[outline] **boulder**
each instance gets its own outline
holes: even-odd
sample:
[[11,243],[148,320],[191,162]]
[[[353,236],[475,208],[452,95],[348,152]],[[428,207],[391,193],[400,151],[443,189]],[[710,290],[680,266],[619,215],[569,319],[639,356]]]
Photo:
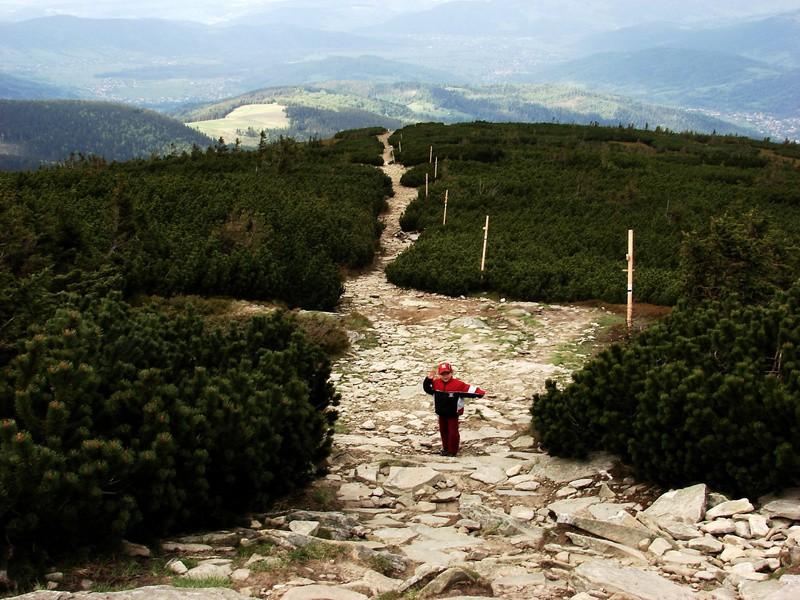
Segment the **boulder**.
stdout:
[[282,600],[368,600],[368,596],[342,587],[315,584],[292,588],[287,591],[282,597]]
[[659,524],[664,519],[672,521],[679,521],[690,524],[695,524],[702,520],[705,514],[707,489],[705,484],[698,484],[693,486],[676,490],[671,490],[663,494],[649,507],[642,513],[656,520]]
[[170,586],[151,586],[118,592],[93,593],[89,594],[82,592],[75,593],[59,592],[34,592],[20,596],[16,596],[13,600],[247,600],[248,596],[243,595],[231,589],[223,588],[204,588],[200,589],[184,588],[177,588]]
[[761,582],[755,582],[747,581],[742,583],[739,587],[739,593],[742,600],[797,600],[800,596],[800,576],[796,575],[783,575],[780,579]]
[[597,538],[589,537],[574,533],[568,532],[566,535],[575,545],[595,551],[607,556],[612,556],[636,563],[645,564],[649,563],[646,556],[640,551],[621,544]]
[[541,528],[532,526],[503,512],[483,505],[480,495],[464,494],[459,500],[459,512],[464,518],[478,522],[484,532],[507,536],[516,535],[523,535],[531,538],[537,546],[543,545],[546,532]]
[[721,517],[726,517],[742,513],[748,513],[753,511],[754,507],[747,498],[737,500],[733,500],[720,503],[707,511],[705,517],[708,520],[712,520]]
[[574,571],[574,579],[575,587],[582,591],[589,591],[602,589],[611,594],[618,594],[623,597],[635,600],[696,600],[697,596],[693,590],[678,585],[653,572],[633,567],[622,567],[610,561],[589,561],[581,564]]
[[443,480],[443,476],[438,472],[428,467],[391,467],[388,477],[383,483],[384,488],[401,492],[415,491],[427,485],[431,485]]

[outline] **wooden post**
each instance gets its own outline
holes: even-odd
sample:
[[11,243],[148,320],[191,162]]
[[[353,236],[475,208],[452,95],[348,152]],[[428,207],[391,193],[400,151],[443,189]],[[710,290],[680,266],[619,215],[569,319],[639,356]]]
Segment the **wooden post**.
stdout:
[[628,230],[628,251],[626,258],[628,267],[627,268],[627,324],[628,332],[631,333],[633,326],[633,288],[634,266],[634,230]]
[[426,172],[425,177],[425,198],[428,199],[429,195],[429,176]]
[[433,148],[431,144],[430,148],[429,159],[429,163],[433,163]]
[[398,149],[401,154],[402,152],[402,139],[401,139],[398,144]]
[[485,269],[485,261],[487,248],[489,225],[489,217],[487,214],[486,219],[485,227],[483,228],[484,232],[484,236],[482,256],[481,261],[481,278]]
[[446,225],[447,213],[448,200],[449,190],[446,190],[445,195],[444,203],[443,222],[443,226]]
[[438,177],[438,155],[435,159],[434,175],[434,179],[435,181]]

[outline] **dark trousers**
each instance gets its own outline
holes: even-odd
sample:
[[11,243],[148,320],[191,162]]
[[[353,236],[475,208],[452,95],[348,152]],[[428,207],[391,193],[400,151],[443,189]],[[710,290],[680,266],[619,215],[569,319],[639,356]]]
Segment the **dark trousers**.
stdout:
[[439,429],[441,436],[444,451],[456,456],[459,449],[460,440],[459,427],[459,420],[458,416],[454,417],[445,417],[439,416]]

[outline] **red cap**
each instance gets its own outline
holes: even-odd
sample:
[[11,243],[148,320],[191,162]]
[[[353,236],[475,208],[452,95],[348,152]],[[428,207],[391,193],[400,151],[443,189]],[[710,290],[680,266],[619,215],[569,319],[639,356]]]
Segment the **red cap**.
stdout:
[[438,373],[441,374],[445,372],[452,372],[452,369],[450,363],[446,362],[442,362],[444,363],[439,363],[438,368]]

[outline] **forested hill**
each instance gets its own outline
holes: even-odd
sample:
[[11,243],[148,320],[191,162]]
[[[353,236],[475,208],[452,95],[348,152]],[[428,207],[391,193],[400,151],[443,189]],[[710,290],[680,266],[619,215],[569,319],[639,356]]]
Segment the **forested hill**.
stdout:
[[34,169],[41,164],[66,160],[73,154],[93,155],[118,161],[191,148],[193,143],[206,148],[211,142],[209,138],[173,119],[148,110],[111,103],[68,100],[32,101],[0,100],[0,170]]

